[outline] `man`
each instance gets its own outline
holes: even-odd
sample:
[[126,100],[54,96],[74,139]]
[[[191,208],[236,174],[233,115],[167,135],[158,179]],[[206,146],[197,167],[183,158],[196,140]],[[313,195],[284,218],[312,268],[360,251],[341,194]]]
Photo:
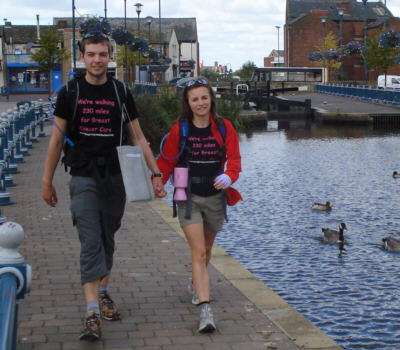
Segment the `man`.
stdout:
[[[70,184],[71,210],[74,224],[77,228],[81,244],[80,265],[82,285],[87,307],[87,311],[80,339],[96,340],[101,337],[102,318],[110,321],[119,320],[120,314],[108,292],[108,286],[113,260],[115,233],[120,227],[125,205],[125,192],[117,156],[116,147],[120,144],[121,128],[121,105],[125,105],[130,119],[124,121],[124,128],[127,130],[132,143],[141,145],[147,164],[153,173],[152,182],[156,196],[161,197],[165,195],[160,172],[150,148],[137,120],[137,110],[131,93],[123,88],[124,93],[120,93],[121,83],[109,77],[106,73],[113,49],[107,36],[100,33],[88,33],[83,38],[81,44],[81,59],[85,63],[86,71],[85,75],[77,80],[75,95],[79,93],[79,98],[71,98],[71,92],[65,87],[59,92],[54,115],[54,125],[49,143],[42,183],[42,198],[53,208],[57,203],[56,191],[52,184],[53,176],[61,154],[66,133],[76,145],[67,147],[64,161],[70,168],[71,179]],[[75,101],[75,107],[71,101]]]

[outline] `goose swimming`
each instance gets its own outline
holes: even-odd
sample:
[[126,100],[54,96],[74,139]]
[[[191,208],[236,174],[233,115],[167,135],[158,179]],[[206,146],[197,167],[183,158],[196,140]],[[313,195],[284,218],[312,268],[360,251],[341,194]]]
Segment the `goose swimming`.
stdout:
[[340,223],[339,227],[339,231],[327,228],[323,228],[321,229],[323,233],[323,241],[330,244],[339,242],[340,241],[344,241],[344,239],[343,230],[347,230],[345,223]]
[[400,252],[400,239],[397,239],[389,236],[382,239],[384,246],[385,249],[392,252]]

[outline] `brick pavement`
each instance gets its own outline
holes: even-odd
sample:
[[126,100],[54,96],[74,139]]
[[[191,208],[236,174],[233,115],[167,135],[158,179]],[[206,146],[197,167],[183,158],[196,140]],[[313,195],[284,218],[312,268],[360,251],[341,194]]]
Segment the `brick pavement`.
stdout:
[[[302,349],[341,349],[337,345],[294,310],[218,247],[209,270],[212,282],[211,291],[217,328],[215,334],[201,335],[196,332],[198,321],[198,308],[192,305],[186,289],[191,273],[189,249],[179,230],[178,222],[171,218],[171,210],[164,201],[158,200],[151,203],[128,203],[122,226],[117,235],[115,262],[110,288],[110,292],[121,310],[122,320],[114,322],[104,322],[102,340],[96,343],[89,343],[77,340],[85,309],[79,278],[79,244],[76,231],[71,222],[67,184],[68,176],[60,165],[57,170],[54,181],[58,194],[59,203],[56,208],[49,208],[41,198],[41,179],[48,138],[40,138],[23,163],[18,166],[20,173],[13,175],[16,186],[7,189],[15,204],[2,207],[2,214],[10,221],[14,221],[22,225],[25,231],[25,239],[19,250],[32,267],[33,276],[31,291],[20,303],[17,350],[39,349],[44,350],[101,349],[191,350],[204,349],[226,350],[277,349],[287,350]],[[50,125],[45,130],[49,133]]]

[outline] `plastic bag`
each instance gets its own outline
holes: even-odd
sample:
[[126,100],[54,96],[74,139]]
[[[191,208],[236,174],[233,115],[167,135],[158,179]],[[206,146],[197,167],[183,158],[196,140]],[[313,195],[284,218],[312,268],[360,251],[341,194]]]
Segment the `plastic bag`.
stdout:
[[134,146],[124,145],[117,147],[119,161],[126,194],[126,198],[128,202],[145,201],[153,200],[155,196],[148,169],[144,157],[142,149],[140,145]]

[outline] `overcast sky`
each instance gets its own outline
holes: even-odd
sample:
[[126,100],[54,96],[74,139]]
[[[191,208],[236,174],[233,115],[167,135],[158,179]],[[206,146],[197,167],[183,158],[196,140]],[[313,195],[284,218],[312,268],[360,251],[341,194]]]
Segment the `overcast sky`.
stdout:
[[[191,17],[196,17],[200,48],[200,59],[207,65],[213,65],[215,61],[234,70],[239,68],[247,61],[252,61],[258,66],[263,66],[263,57],[268,56],[272,49],[278,49],[278,31],[276,26],[280,26],[279,33],[279,48],[283,50],[283,26],[285,19],[285,0],[161,0],[161,16],[170,18]],[[15,24],[36,24],[36,14],[40,14],[40,24],[52,24],[52,17],[72,16],[72,1],[64,0],[55,1],[49,0],[0,0],[0,12],[3,17]],[[75,0],[76,16],[83,15],[91,15],[104,16],[104,0]],[[107,0],[107,17],[124,17],[124,0]],[[143,5],[141,17],[151,16],[158,17],[159,11],[159,0],[140,0]],[[387,6],[395,16],[400,16],[400,0],[387,0]],[[127,17],[137,17],[134,5],[137,1],[127,1]]]

